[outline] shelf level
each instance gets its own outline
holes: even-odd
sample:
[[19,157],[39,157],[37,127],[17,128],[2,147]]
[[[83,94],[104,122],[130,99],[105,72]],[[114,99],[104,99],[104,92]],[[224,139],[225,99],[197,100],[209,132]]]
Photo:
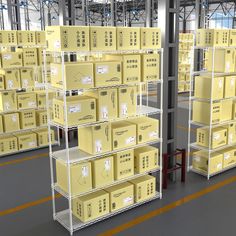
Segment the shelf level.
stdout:
[[210,147],[206,147],[198,145],[196,144],[198,143],[192,143],[191,145],[190,143],[190,147],[197,150],[208,151],[206,152],[212,153],[220,151],[226,149],[230,147],[234,147],[236,144],[234,143],[225,145],[217,148],[211,149]]

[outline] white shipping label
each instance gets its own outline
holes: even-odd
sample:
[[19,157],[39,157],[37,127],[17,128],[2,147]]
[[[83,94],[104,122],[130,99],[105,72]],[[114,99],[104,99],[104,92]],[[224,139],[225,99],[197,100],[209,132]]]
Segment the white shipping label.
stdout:
[[135,142],[135,137],[133,136],[126,139],[126,144],[136,143]]
[[233,134],[229,134],[229,143],[232,143],[233,141]]
[[227,160],[230,158],[230,154],[226,153],[225,155],[224,153],[224,159]]
[[124,199],[123,202],[124,205],[132,204],[133,202],[133,197],[128,197]]
[[230,81],[230,85],[234,87],[235,83],[235,78],[232,78]]
[[108,119],[108,107],[106,106],[102,106],[101,109],[101,113],[102,119]]
[[221,89],[223,86],[223,80],[219,80],[219,88]]
[[15,122],[17,121],[17,119],[16,115],[13,115],[12,117],[12,121]]
[[5,102],[4,105],[4,109],[6,110],[10,110],[10,106],[9,102]]
[[8,84],[8,88],[13,88],[13,84],[14,86],[13,81],[14,80],[8,80],[7,83]]
[[219,140],[220,136],[220,134],[216,133],[213,135],[213,139],[215,140]]
[[226,65],[226,72],[229,72],[230,70],[230,62],[227,62]]
[[54,76],[58,75],[58,69],[55,67],[51,67],[51,76]]
[[89,171],[88,166],[82,166],[82,177],[87,177],[89,175]]
[[109,66],[104,65],[106,66],[98,66],[97,69],[97,74],[107,74],[109,70],[108,67]]
[[31,142],[30,142],[27,144],[31,147],[33,147],[37,144],[33,141]]
[[23,87],[27,87],[28,85],[28,80],[27,79],[23,79],[22,83]]
[[79,103],[78,105],[70,106],[69,107],[69,113],[74,113],[81,112],[81,106]]
[[95,143],[95,147],[96,153],[98,153],[102,152],[102,144],[101,140],[96,140]]
[[60,49],[61,43],[60,45],[60,40],[56,40],[54,43],[54,48],[58,49],[59,47]]
[[122,105],[121,103],[121,113],[123,116],[127,115],[128,111],[127,103],[123,103]]
[[158,132],[157,131],[153,131],[149,133],[149,137],[152,138],[157,138],[158,136]]
[[88,76],[87,77],[83,77],[82,80],[82,84],[89,84],[89,85],[93,83],[93,81],[92,77]]
[[218,164],[217,165],[217,169],[222,169],[222,164],[220,163]]
[[4,54],[3,57],[4,60],[11,60],[12,59],[12,55],[10,54]]
[[36,107],[36,102],[28,102],[28,106],[31,107]]
[[105,164],[105,169],[106,171],[110,171],[111,167],[111,163],[110,159],[106,159],[108,160],[105,160],[104,166]]

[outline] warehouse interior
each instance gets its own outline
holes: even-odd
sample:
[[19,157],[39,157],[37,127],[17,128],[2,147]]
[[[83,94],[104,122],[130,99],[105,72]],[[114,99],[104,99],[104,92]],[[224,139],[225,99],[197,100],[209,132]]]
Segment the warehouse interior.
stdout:
[[236,14],[236,2],[231,0],[198,0],[194,1],[178,0],[41,0],[0,0],[0,187],[0,236],[52,236],[75,235],[88,236],[133,235],[168,236],[174,234],[178,236],[211,236],[234,235],[236,187]]

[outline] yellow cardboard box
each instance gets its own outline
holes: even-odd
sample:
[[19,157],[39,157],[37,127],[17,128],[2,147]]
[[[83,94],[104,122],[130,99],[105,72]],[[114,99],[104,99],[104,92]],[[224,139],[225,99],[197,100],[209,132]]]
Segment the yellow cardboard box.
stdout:
[[207,77],[208,76],[196,76],[195,79],[195,91],[194,95],[196,98],[213,99],[213,100],[222,99],[224,95],[224,77],[214,77],[213,80],[211,76]]
[[[49,145],[48,133],[48,129],[47,128],[43,128],[43,129],[36,130],[35,132],[37,136],[37,145],[40,147]],[[51,139],[51,143],[54,144],[55,142],[55,134],[54,130],[51,129],[50,131]]]
[[221,120],[222,122],[232,120],[232,115],[233,105],[233,101],[232,99],[228,99],[226,100],[222,100],[221,103],[222,104],[221,107]]
[[36,94],[33,92],[25,92],[21,93],[17,93],[17,105],[18,109],[24,109],[33,108],[37,108],[36,98]]
[[142,82],[153,81],[159,80],[160,78],[160,58],[159,54],[146,54],[142,55]]
[[16,89],[20,89],[21,87],[20,73],[18,69],[0,69],[0,78],[5,82],[5,86],[4,86],[6,90]]
[[136,129],[137,141],[138,144],[156,140],[159,138],[159,120],[147,117],[140,117],[142,118],[138,118],[130,120],[129,122],[136,125]]
[[38,65],[38,61],[37,50],[36,48],[18,48],[17,47],[16,52],[18,52],[22,53],[23,57],[23,66],[36,66]]
[[30,110],[20,111],[20,125],[21,129],[28,129],[35,128],[36,126],[36,114],[35,110],[31,109],[33,110]]
[[18,67],[23,66],[23,58],[22,53],[16,52],[2,52],[0,53],[1,57],[1,67],[7,69],[5,68]]
[[[94,87],[94,80],[93,63],[79,63],[75,62],[77,63],[66,63],[63,68],[62,64],[57,63],[59,64],[54,63],[50,65],[51,67],[51,83],[54,87],[67,90],[86,89]],[[64,83],[66,84],[63,84],[63,78],[64,79]],[[64,77],[63,74],[63,69],[64,71]]]
[[[202,101],[193,101],[193,121],[196,122],[208,125],[211,123],[214,124],[219,123],[221,120],[222,105],[221,102],[213,102],[212,106],[211,108],[211,103]],[[212,112],[212,117],[211,115]],[[211,122],[210,120],[211,118]]]
[[236,148],[230,147],[232,148],[228,148],[220,151],[221,154],[223,154],[223,169],[226,168],[227,168],[231,166],[236,164]]
[[[39,66],[44,65],[44,59],[43,48],[37,48],[38,64]],[[46,52],[46,64],[49,64],[54,62],[53,54],[50,52]]]
[[[212,50],[214,49],[209,49],[208,56],[207,70],[210,71],[219,72],[223,72],[230,73],[235,71],[235,49],[218,49]],[[214,57],[214,61],[213,59]]]
[[36,43],[38,46],[46,46],[46,35],[45,31],[35,31]]
[[[35,91],[36,95],[37,103],[37,107],[40,109],[45,109],[47,107],[46,100],[46,91],[44,90],[37,90],[39,91]],[[48,90],[49,100],[49,102],[48,100],[50,106],[51,106],[53,98],[56,96],[55,92],[53,91]]]
[[234,123],[224,126],[224,128],[227,128],[228,133],[228,137],[227,144],[236,144],[236,123]]
[[35,133],[31,132],[21,132],[23,133],[19,133],[15,135],[17,137],[18,143],[18,148],[19,150],[23,150],[32,149],[37,147],[37,137]]
[[36,38],[35,31],[31,31],[27,30],[24,31],[20,30],[22,31],[17,31],[17,41],[19,46],[35,46],[36,44]]
[[229,30],[223,29],[198,29],[196,35],[196,46],[203,47],[209,47],[216,46],[214,47],[228,46],[229,44]]
[[129,182],[132,183],[134,186],[134,191],[135,201],[136,203],[141,202],[154,197],[156,193],[156,178],[150,175],[146,175],[138,178],[131,181]]
[[69,192],[68,185],[68,168],[70,168],[71,189],[71,195],[73,196],[81,194],[86,192],[92,189],[92,179],[91,164],[90,162],[78,163],[73,164],[68,167],[65,162],[64,162],[60,160],[56,160],[56,173],[57,183],[60,188],[67,193]]
[[125,117],[133,116],[136,115],[137,111],[137,90],[136,86],[129,86],[131,87],[119,88],[118,89],[118,110],[119,116],[120,118]]
[[102,190],[96,192],[74,199],[73,202],[72,207],[73,215],[83,222],[88,222],[96,219],[97,218],[101,217],[109,213],[109,194]]
[[46,34],[47,50],[50,51],[89,51],[90,47],[89,48],[90,43],[89,36],[89,27],[83,26],[47,26],[46,29]]
[[86,92],[85,94],[96,99],[97,107],[97,116],[98,120],[112,120],[118,117],[118,93],[117,89],[98,89],[100,90],[90,92]]
[[117,61],[121,61],[122,63],[122,83],[125,84],[135,84],[140,82],[141,80],[141,57],[140,55],[130,54],[126,54],[124,55],[110,55],[106,56],[106,59],[112,61],[112,60]]
[[235,97],[236,93],[236,77],[234,76],[227,76],[225,77],[224,88],[224,98],[230,98]]
[[15,136],[9,135],[5,135],[0,137],[0,155],[6,154],[18,151],[18,147],[17,138]]
[[[86,96],[69,96],[71,97],[67,97],[67,109],[68,125],[70,126],[77,125],[94,122],[96,121],[96,100],[93,98]],[[64,103],[63,98],[56,98],[58,99],[53,99],[53,117],[54,121],[60,124],[64,125],[65,123],[65,118]]]
[[141,27],[141,49],[160,49],[161,47],[161,30],[159,28],[153,27],[147,28],[149,27]]
[[138,27],[117,27],[117,50],[139,50],[141,45],[140,44],[140,28]]
[[198,128],[197,131],[197,144],[201,146],[208,147],[212,149],[221,147],[227,144],[228,132],[227,128],[218,127],[211,129],[211,137],[209,137],[210,133],[210,132],[209,128]]
[[36,125],[40,127],[41,126],[46,126],[47,124],[47,119],[48,121],[47,116],[47,111],[45,110],[40,110],[36,111]]
[[111,61],[109,62],[95,62],[95,87],[104,87],[108,86],[117,85],[121,84],[122,80],[122,67],[121,62],[117,61]]
[[117,152],[114,156],[114,170],[115,178],[116,180],[120,180],[134,175],[134,150],[132,149],[128,150],[122,151],[121,152]]
[[17,31],[15,30],[0,30],[0,45],[3,46],[16,46],[17,44]]
[[90,26],[90,45],[91,51],[104,51],[108,50],[109,51],[116,50],[116,27],[112,27],[96,26]]
[[115,211],[123,208],[133,204],[134,202],[134,185],[128,182],[126,182],[121,184],[107,188],[107,189],[104,190],[109,193],[110,201],[110,212],[114,212]]
[[17,92],[13,91],[2,92],[4,91],[0,92],[0,111],[13,111],[17,109],[16,94],[16,93]]
[[18,131],[20,130],[20,126],[19,115],[18,113],[8,113],[3,115],[3,120],[4,132],[9,132]]
[[22,88],[31,88],[35,86],[34,74],[34,70],[31,68],[22,68],[24,69],[20,69],[20,73],[21,83]]
[[93,181],[93,187],[96,188],[102,187],[111,184],[114,180],[114,165],[113,156],[109,156],[109,157],[100,158],[92,161],[92,169],[93,177],[92,175]]
[[120,148],[125,148],[136,145],[136,125],[124,121],[122,122],[116,122],[112,123],[112,140],[113,150],[122,149]]
[[217,172],[222,170],[223,164],[223,154],[218,153],[214,153],[210,154],[210,162],[209,159],[209,153],[206,151],[200,150],[202,151],[198,151],[193,154],[193,160],[192,164],[194,169],[201,171],[205,172],[203,173],[208,173],[208,164],[209,166],[209,174],[213,174]]
[[134,150],[134,166],[135,172],[140,174],[143,173],[153,170],[157,169],[159,165],[158,163],[159,157],[159,149],[155,148],[151,146],[147,146],[145,147],[141,147]]
[[101,124],[94,126],[78,128],[78,143],[79,149],[80,149],[90,154],[97,154],[111,151],[111,124],[109,123],[103,123],[105,124]]

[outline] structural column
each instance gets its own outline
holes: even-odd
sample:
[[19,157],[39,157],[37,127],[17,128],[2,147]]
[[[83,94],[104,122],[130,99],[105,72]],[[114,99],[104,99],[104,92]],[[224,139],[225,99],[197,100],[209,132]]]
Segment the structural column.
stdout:
[[152,27],[152,0],[146,0],[145,3],[145,7],[146,17],[145,22],[146,20],[146,27]]
[[59,24],[62,25],[75,25],[75,4],[74,0],[66,0],[68,1],[63,0],[59,0],[58,2],[59,12]]
[[10,26],[11,26],[11,30],[21,30],[21,26],[20,11],[20,5],[18,0],[7,0],[8,19]]

